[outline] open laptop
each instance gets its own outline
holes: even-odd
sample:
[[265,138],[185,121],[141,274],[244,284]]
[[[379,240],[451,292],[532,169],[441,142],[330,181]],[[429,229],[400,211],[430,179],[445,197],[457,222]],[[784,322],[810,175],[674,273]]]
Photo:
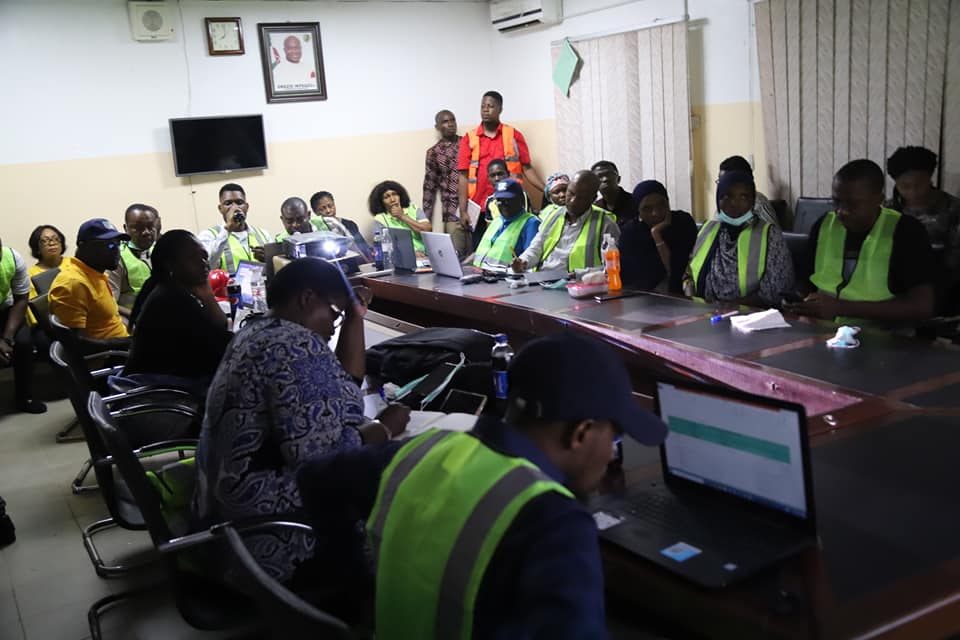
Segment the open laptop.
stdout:
[[427,273],[431,271],[430,264],[426,258],[418,257],[414,248],[412,232],[410,229],[403,229],[390,227],[386,229],[390,236],[392,247],[391,259],[395,270],[402,272]]
[[431,266],[434,272],[440,275],[462,279],[465,276],[478,275],[483,273],[483,269],[471,265],[466,266],[462,265],[456,252],[451,236],[446,233],[422,232],[421,234]]
[[661,382],[656,385],[657,411],[670,430],[660,450],[664,483],[628,489],[625,495],[599,497],[592,506],[601,537],[705,587],[721,587],[742,580],[816,542],[812,479],[810,470],[805,411],[800,405],[703,385]]
[[238,264],[237,270],[234,278],[241,288],[241,299],[243,307],[248,308],[253,308],[253,293],[252,286],[262,278],[265,267],[264,263],[253,261],[248,261],[240,260]]

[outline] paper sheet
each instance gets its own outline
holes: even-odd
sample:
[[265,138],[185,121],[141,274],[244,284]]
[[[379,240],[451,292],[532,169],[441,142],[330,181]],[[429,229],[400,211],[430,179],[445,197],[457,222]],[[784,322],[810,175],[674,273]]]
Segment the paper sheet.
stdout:
[[731,325],[740,331],[748,333],[754,331],[771,329],[776,328],[789,328],[790,326],[784,319],[781,313],[775,309],[767,309],[769,310],[746,315],[734,316],[730,318]]
[[565,39],[562,45],[556,62],[554,66],[552,77],[555,85],[563,92],[564,96],[568,96],[570,87],[572,83],[580,59],[576,52],[571,45],[568,39]]
[[467,202],[467,213],[469,220],[471,230],[475,230],[482,210],[478,204],[472,200],[468,199]]
[[475,414],[455,413],[446,414],[442,412],[426,411],[412,411],[406,430],[397,436],[398,439],[404,439],[416,436],[431,428],[453,431],[468,431],[472,429],[478,418]]

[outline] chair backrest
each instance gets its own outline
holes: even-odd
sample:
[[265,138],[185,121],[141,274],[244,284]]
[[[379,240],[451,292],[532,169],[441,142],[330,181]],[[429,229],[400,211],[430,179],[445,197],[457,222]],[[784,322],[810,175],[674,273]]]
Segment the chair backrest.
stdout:
[[809,235],[798,233],[785,232],[782,234],[790,253],[794,268],[796,274],[809,240]]
[[31,277],[31,281],[38,295],[45,295],[50,289],[52,284],[60,270],[58,266],[57,268],[49,269]]
[[314,607],[290,591],[265,572],[249,552],[239,532],[232,526],[223,526],[221,533],[225,536],[240,583],[236,587],[254,600],[260,612],[267,620],[267,626],[271,631],[271,638],[298,639],[328,638],[333,639],[347,639],[353,637],[349,627],[342,621]]
[[794,219],[792,231],[799,234],[809,234],[811,229],[816,221],[825,214],[835,208],[832,198],[821,198],[799,197],[794,210]]
[[787,204],[785,200],[781,199],[769,200],[776,215],[777,221],[781,229],[787,229],[789,221],[788,218]]
[[49,301],[47,292],[33,298],[28,301],[28,306],[42,331],[53,341],[50,330],[49,315]]

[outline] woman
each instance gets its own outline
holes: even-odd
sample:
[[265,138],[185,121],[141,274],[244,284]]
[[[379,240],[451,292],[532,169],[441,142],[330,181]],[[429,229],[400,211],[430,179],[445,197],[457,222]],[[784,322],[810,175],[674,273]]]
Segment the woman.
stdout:
[[716,218],[705,223],[698,235],[684,282],[684,294],[712,301],[733,302],[746,305],[771,307],[780,304],[783,292],[792,291],[794,284],[793,266],[790,254],[779,228],[758,218],[754,211],[756,190],[752,173],[733,171],[724,173],[718,183],[716,195],[717,212]]
[[561,172],[557,172],[550,175],[546,180],[545,195],[543,206],[540,212],[540,216],[541,220],[545,219],[550,213],[560,207],[564,206],[566,201],[566,194],[570,179],[568,175]]
[[419,232],[432,231],[432,224],[421,209],[412,204],[407,190],[397,182],[388,180],[377,184],[370,193],[368,200],[369,211],[374,218],[374,232],[384,232],[386,228],[398,228],[411,230],[415,249],[418,255],[425,256],[425,248]]
[[[53,226],[49,225],[42,225],[35,228],[31,234],[28,241],[32,256],[37,260],[36,264],[28,268],[28,275],[30,279],[30,287],[29,296],[30,300],[37,297],[38,293],[32,281],[33,277],[51,269],[58,269],[61,265],[66,248],[66,239],[63,233]],[[32,312],[28,309],[26,318],[30,325],[36,325],[37,322]]]
[[144,284],[134,304],[130,324],[133,335],[130,353],[122,376],[138,384],[163,384],[185,389],[203,396],[221,360],[232,335],[228,330],[225,316],[212,292],[208,279],[207,253],[197,238],[187,230],[173,230],[162,235],[155,245],[151,256],[153,269],[151,275]]
[[683,294],[682,282],[697,235],[697,227],[691,215],[684,211],[670,209],[668,193],[664,185],[654,179],[637,183],[633,191],[632,200],[639,217],[628,220],[622,228],[620,242],[622,279],[625,286],[639,289],[665,291],[674,294]]
[[368,261],[372,261],[374,256],[374,252],[360,232],[357,223],[351,220],[337,216],[336,206],[333,194],[328,191],[320,191],[313,194],[310,199],[310,205],[311,209],[317,217],[324,218],[334,218],[339,221],[354,240],[357,249]]
[[[377,422],[365,422],[359,383],[365,373],[363,308],[339,268],[319,258],[303,258],[290,263],[275,275],[267,290],[268,316],[238,333],[229,347],[210,387],[197,456],[198,481],[193,508],[201,526],[238,518],[295,512],[302,506],[295,475],[304,464],[325,454],[383,442],[404,430],[410,410],[396,406],[388,407]],[[308,582],[325,568],[310,563],[315,547],[311,537],[287,532],[254,536],[246,540],[262,567],[276,579]],[[327,345],[339,325],[336,353]]]

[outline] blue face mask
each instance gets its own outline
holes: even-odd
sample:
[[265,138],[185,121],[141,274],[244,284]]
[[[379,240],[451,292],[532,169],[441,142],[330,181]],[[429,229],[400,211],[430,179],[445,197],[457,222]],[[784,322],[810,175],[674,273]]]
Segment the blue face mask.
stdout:
[[720,221],[735,227],[739,227],[747,224],[753,219],[754,215],[753,211],[750,211],[743,215],[737,218],[731,218],[722,211],[718,211],[718,217]]

